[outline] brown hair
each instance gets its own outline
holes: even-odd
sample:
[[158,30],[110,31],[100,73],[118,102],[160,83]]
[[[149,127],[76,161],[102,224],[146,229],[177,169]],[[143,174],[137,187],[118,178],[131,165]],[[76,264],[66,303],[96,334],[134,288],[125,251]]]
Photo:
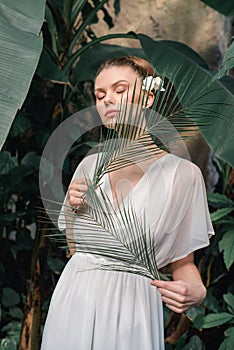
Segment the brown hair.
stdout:
[[128,55],[128,56],[119,57],[115,58],[108,59],[102,63],[97,72],[96,77],[98,76],[103,69],[105,69],[116,66],[119,67],[129,67],[135,72],[143,79],[147,77],[148,76],[153,76],[157,74],[153,66],[146,60],[142,58]]

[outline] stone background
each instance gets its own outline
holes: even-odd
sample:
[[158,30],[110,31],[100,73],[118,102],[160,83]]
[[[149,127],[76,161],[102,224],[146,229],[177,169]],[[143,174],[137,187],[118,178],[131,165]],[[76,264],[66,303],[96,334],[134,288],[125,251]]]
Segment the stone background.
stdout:
[[[132,0],[120,0],[121,12],[116,18],[113,11],[114,25],[113,29],[109,29],[107,25],[102,19],[103,13],[99,11],[100,22],[92,26],[92,28],[98,37],[110,33],[125,33],[132,31],[139,33],[143,33],[155,40],[166,39],[180,41],[190,46],[202,56],[207,62],[211,69],[216,69],[230,42],[231,32],[231,20],[209,7],[199,0],[142,0],[138,1]],[[137,40],[125,39],[116,39],[105,43],[110,43],[134,47],[140,46]],[[113,9],[113,0],[111,0],[110,5],[108,10]]]

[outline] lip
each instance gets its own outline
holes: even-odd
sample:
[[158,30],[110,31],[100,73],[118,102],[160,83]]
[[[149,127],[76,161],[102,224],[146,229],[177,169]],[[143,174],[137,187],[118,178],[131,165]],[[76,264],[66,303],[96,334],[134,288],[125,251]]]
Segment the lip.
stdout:
[[110,118],[115,117],[113,116],[117,116],[116,115],[119,111],[115,109],[109,109],[111,110],[107,110],[105,113],[105,117]]

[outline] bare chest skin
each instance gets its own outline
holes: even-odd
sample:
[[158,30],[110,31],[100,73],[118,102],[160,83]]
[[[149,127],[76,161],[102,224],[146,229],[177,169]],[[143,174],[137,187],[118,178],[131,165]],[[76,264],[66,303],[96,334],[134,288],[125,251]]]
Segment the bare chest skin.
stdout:
[[112,195],[115,205],[116,206],[122,202],[133,189],[140,180],[144,174],[144,171],[138,166],[134,164],[130,166],[117,170],[113,172],[109,173],[109,180],[112,193]]
[[[108,176],[113,199],[115,208],[117,208],[129,194],[134,188],[144,175],[150,166],[162,156],[166,154],[165,152],[159,156],[155,157],[139,163],[130,165],[109,173]],[[139,186],[138,188],[139,192],[141,189]]]

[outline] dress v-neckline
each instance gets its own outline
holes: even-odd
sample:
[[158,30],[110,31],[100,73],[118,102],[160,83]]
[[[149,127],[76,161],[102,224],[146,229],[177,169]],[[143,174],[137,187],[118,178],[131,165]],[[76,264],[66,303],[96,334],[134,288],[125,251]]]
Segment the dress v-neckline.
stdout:
[[153,163],[149,165],[148,169],[146,170],[142,176],[137,182],[123,199],[121,202],[122,203],[117,203],[117,206],[115,206],[115,202],[112,189],[110,180],[109,173],[105,174],[108,176],[106,176],[108,188],[108,192],[110,193],[110,197],[109,198],[111,201],[115,213],[117,213],[120,211],[124,204],[129,198],[136,190],[147,176],[153,167],[154,166],[162,159],[166,158],[171,153],[167,153],[167,154],[161,157],[156,159]]

